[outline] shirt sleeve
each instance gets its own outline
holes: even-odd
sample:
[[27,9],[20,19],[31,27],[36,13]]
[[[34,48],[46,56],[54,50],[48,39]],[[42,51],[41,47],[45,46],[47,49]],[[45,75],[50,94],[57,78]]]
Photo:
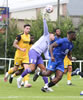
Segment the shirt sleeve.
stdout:
[[56,41],[54,40],[49,42],[51,43],[50,44],[54,43]]
[[44,20],[43,18],[43,23],[44,31],[44,35],[48,35],[49,34],[48,29],[47,23],[45,18]]
[[72,43],[72,48],[71,46],[70,50],[71,52],[74,46]]
[[21,39],[21,35],[17,35],[16,38],[16,40],[20,41]]
[[59,45],[63,44],[64,40],[65,39],[60,39],[55,42]]

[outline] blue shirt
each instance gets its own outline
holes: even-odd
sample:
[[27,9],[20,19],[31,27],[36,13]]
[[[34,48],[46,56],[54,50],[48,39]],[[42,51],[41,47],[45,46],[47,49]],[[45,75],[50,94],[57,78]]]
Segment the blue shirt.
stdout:
[[53,57],[54,56],[56,61],[63,61],[65,56],[67,55],[69,51],[71,51],[73,47],[73,43],[68,40],[68,38],[63,38],[58,40],[55,42],[59,45],[54,49],[53,53]]
[[[60,37],[55,36],[55,39],[52,41],[50,41],[50,45],[56,41],[62,38]],[[55,52],[55,48],[53,48],[53,55]],[[49,56],[51,56],[50,53],[49,51]]]
[[50,45],[51,44],[60,39],[62,38],[60,37],[55,36],[55,39],[52,41],[50,41]]

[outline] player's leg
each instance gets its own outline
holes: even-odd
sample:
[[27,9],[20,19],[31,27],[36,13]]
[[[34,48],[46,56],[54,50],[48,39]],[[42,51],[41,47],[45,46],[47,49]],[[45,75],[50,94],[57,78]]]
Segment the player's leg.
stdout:
[[64,73],[68,72],[67,73],[67,85],[72,85],[71,81],[71,77],[72,67],[72,63],[70,59],[66,56],[64,59],[64,70],[65,68]]
[[[62,78],[63,74],[63,72],[59,70],[56,70],[56,76],[57,77],[53,78],[52,82],[56,85]],[[50,87],[51,87],[50,83],[49,86]]]
[[67,79],[67,83],[68,85],[72,85],[71,80],[72,67],[72,63],[70,59],[68,57],[68,68]]
[[24,68],[22,67],[20,68],[19,66],[18,70],[19,71],[17,71],[13,74],[11,75],[9,79],[9,83],[11,84],[13,80],[13,78],[21,74],[22,73]]
[[77,68],[72,72],[71,76],[78,75],[80,71],[80,70],[81,69]]
[[42,89],[43,92],[54,91],[52,89],[48,87],[48,83],[46,82],[48,82],[48,78],[45,76],[48,76],[52,74],[52,71],[48,70],[46,70],[44,65],[42,64],[38,65],[38,66],[41,70],[40,72],[40,70],[35,73],[34,79],[37,80],[37,77],[38,79],[39,75],[44,76],[42,77],[46,79],[44,81],[47,83],[46,86],[42,87],[41,91]]
[[[48,89],[47,90],[52,92],[53,90],[50,88],[48,88],[48,77],[46,76],[42,76],[42,78],[44,82],[45,86],[44,84],[44,88]],[[41,70],[42,71],[46,71],[46,68],[43,63],[42,64],[38,64],[38,66]],[[36,75],[35,74],[35,76],[36,76]],[[38,76],[39,76],[39,75],[38,74]],[[34,76],[34,78],[35,78],[35,77]],[[37,80],[37,77],[36,78]],[[42,90],[42,89],[41,88],[41,90]]]
[[67,78],[67,83],[68,85],[72,85],[71,80],[72,67],[72,65],[68,65],[68,69]]
[[[29,83],[29,80],[30,74],[28,74],[24,76],[24,86],[25,88],[33,86]],[[22,62],[26,64],[23,64],[25,70],[27,70],[29,65],[29,59],[27,58]],[[32,72],[34,70],[33,68]],[[27,61],[28,61],[28,62],[27,63]]]
[[35,70],[35,64],[29,64],[31,65],[26,65],[27,67],[21,75],[23,77],[28,74]]
[[[46,69],[46,68],[43,63],[43,60],[41,58],[41,62],[40,61],[39,59],[38,66],[39,68],[38,67],[33,78],[33,81],[36,81],[39,76],[40,70],[43,71],[47,70]],[[44,88],[45,88],[49,91],[54,91],[50,88],[48,88],[48,77],[44,76],[42,76],[42,78],[45,84]],[[40,65],[39,63],[40,63],[42,63]],[[41,88],[41,90],[42,90],[42,89]]]
[[45,85],[45,86],[41,88],[41,91],[46,92],[50,92],[48,91],[53,92],[53,89],[49,87],[48,86],[48,81],[47,74],[48,76],[48,72],[50,76],[52,72],[52,71],[47,70],[46,72],[44,71],[42,71],[42,74],[47,76],[41,76],[43,77],[41,78],[45,78],[44,81],[47,79],[47,83],[45,82]]
[[21,60],[23,59],[20,59],[15,56],[14,63],[14,67],[12,68],[7,72],[6,73],[4,79],[4,81],[7,81],[9,75],[18,70],[19,65],[21,65]]
[[79,76],[83,77],[83,72],[77,72],[77,75],[81,75]]
[[[35,72],[33,79],[33,81],[36,81],[38,77],[39,76],[37,72],[40,72],[40,70],[43,70],[38,67],[40,66],[44,66],[43,64],[39,64]],[[46,86],[48,83],[48,78],[44,76],[42,78]],[[45,66],[44,68],[44,70],[46,70]],[[42,68],[43,67],[41,67],[41,68]]]
[[[28,62],[30,63],[30,65],[27,64],[23,62],[23,65],[25,69],[25,71],[22,73],[22,77],[23,77],[29,73],[35,70],[35,66],[37,62],[38,55],[37,52],[35,50],[31,50],[29,51],[29,59],[28,59],[29,61]],[[33,55],[34,55],[34,56]],[[27,61],[27,60],[26,60]]]
[[25,80],[23,77],[21,84],[21,86],[24,86]]
[[[46,70],[46,66],[45,68],[42,57],[39,55],[38,54],[38,58],[37,63],[36,63],[39,68],[37,68],[36,72],[33,78],[33,81],[37,81],[35,80],[37,79],[39,75],[37,75],[38,73],[37,72],[41,70],[44,71],[42,70]],[[44,83],[47,84],[48,82],[48,78],[47,77],[43,77]]]
[[31,64],[29,65],[28,65],[26,70],[24,70],[24,71],[18,79],[17,77],[17,84],[18,88],[21,88],[21,84],[22,78],[25,78],[23,77],[35,70],[35,64]]
[[13,73],[13,68],[14,67],[10,68],[8,72],[7,71],[4,77],[4,81],[6,82],[8,78],[9,75]]
[[[19,75],[23,72],[24,68],[22,65],[20,67],[19,65],[18,71],[17,71],[13,74],[11,75],[9,79],[9,83],[11,84],[13,80],[13,78]],[[25,87],[31,87],[32,85],[28,83],[29,78],[29,74],[25,76],[21,84],[22,85]]]
[[51,60],[49,60],[47,68],[47,70],[42,70],[42,72],[40,72],[40,75],[45,76],[50,76],[54,70],[55,66],[55,62],[51,62]]
[[64,73],[65,75],[68,71],[68,68],[64,68]]
[[40,89],[44,92],[52,91],[50,92],[54,91],[49,87],[48,86],[48,79],[49,78],[45,77],[51,75],[52,71],[47,70],[49,71],[43,70],[40,72],[40,71],[34,74],[36,75],[34,77],[36,81],[40,74],[44,80],[45,86]]
[[[43,63],[42,64],[40,63],[40,64],[38,64],[38,66],[41,69],[41,73],[40,70],[35,73],[34,77],[33,77],[33,81],[36,81],[40,74],[42,74],[42,76],[50,76],[50,72],[49,71],[46,71],[46,68]],[[42,73],[44,73],[42,74]],[[43,60],[42,60],[43,61]],[[43,74],[44,74],[44,75]]]
[[[29,57],[27,55],[24,59],[23,57],[22,64],[23,68],[24,66],[24,73],[23,71],[22,75],[25,74],[24,76],[24,80],[23,78],[24,82],[22,81],[21,85],[23,82],[24,84],[24,87],[31,87],[32,85],[28,83],[29,79],[29,76],[31,75],[26,75],[31,72],[28,72],[32,69],[30,67],[29,69]],[[33,71],[34,70],[32,70],[32,71]]]
[[[38,67],[35,74],[33,78],[33,81],[36,81],[38,77],[39,76],[37,72],[41,70],[42,71],[46,70],[46,67],[44,65],[43,60],[41,56],[38,56],[38,59],[36,65],[37,63]],[[45,86],[43,86],[49,90],[50,91],[54,91],[50,88],[48,88],[48,78],[45,76],[42,77],[42,78],[45,84]]]
[[[37,62],[38,67],[37,68],[34,75],[33,80],[34,81],[36,81],[38,77],[39,76],[37,72],[41,70],[44,71],[42,70],[46,70],[46,67],[44,65],[43,60],[41,56],[39,56]],[[49,91],[53,91],[50,87],[49,89],[47,85],[48,85],[48,78],[45,76],[42,77],[42,78],[45,84],[44,88],[45,87],[46,89],[47,87]]]
[[4,79],[5,83],[6,82],[9,76],[9,75],[18,70],[18,66],[19,65],[15,66],[12,68],[7,72],[6,73]]
[[30,75],[31,74],[27,74],[24,78],[23,81],[24,79],[24,86],[25,88],[33,86],[27,81],[29,81]]
[[72,74],[72,76],[77,75],[81,75],[79,76],[83,77],[83,73],[82,71],[81,73],[79,68],[76,68],[76,70],[72,72],[71,76]]
[[28,74],[22,79],[21,86],[24,86],[25,88],[30,87],[33,85],[29,84],[28,80],[29,82],[29,75],[31,74]]
[[[63,73],[62,71],[58,70],[56,70],[56,77],[53,78],[48,84],[48,86],[49,88],[55,85],[62,79]],[[47,89],[43,87],[42,90],[44,92],[48,92],[48,90]]]
[[[23,64],[26,69],[24,71],[21,75],[17,80],[17,84],[18,88],[21,88],[21,81],[24,76],[30,73],[35,70],[35,65],[37,61],[37,56],[38,56],[36,51],[34,50],[30,50],[29,53],[29,63],[32,63],[30,65],[26,64],[28,65],[24,64],[26,65]],[[34,55],[34,56],[33,57],[33,55]]]
[[[61,80],[64,73],[64,63],[62,62],[53,62],[49,61],[47,69],[51,71],[50,74],[54,71],[56,74],[56,76],[48,83],[48,87],[51,87],[55,85]],[[45,88],[43,92],[47,92]],[[51,63],[50,64],[50,62],[51,62]],[[43,74],[43,73],[42,72],[42,74]]]

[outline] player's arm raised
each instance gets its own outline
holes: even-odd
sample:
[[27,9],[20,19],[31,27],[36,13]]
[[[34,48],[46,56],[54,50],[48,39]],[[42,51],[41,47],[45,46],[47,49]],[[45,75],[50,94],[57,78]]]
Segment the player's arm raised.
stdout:
[[45,18],[44,17],[43,21],[44,33],[45,36],[49,34],[48,29],[47,23]]
[[59,45],[55,42],[50,45],[50,49],[51,59],[53,61],[55,61],[55,59],[53,55],[53,48],[58,46]]

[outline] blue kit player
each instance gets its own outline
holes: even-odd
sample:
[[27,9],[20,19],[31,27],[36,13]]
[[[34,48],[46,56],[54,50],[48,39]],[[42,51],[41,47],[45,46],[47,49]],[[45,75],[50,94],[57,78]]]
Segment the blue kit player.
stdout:
[[[47,70],[42,71],[39,73],[40,72],[35,73],[37,74],[36,77],[37,75],[36,79],[37,79],[39,75],[44,76],[50,76],[53,72],[56,73],[56,77],[55,77],[48,83],[48,87],[52,87],[53,86],[61,80],[64,73],[64,58],[67,54],[68,56],[68,58],[71,59],[73,58],[71,56],[73,45],[72,41],[74,41],[76,40],[76,35],[74,31],[69,31],[67,34],[67,38],[60,39],[56,41],[50,45],[50,49],[51,59],[49,60]],[[44,92],[47,92],[47,89],[46,88],[42,88],[43,93]]]

